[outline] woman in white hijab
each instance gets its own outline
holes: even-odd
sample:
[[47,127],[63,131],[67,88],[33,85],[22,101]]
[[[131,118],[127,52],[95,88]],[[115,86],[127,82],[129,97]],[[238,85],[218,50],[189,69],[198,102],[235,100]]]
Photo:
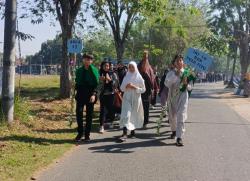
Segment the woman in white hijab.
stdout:
[[144,80],[138,70],[136,62],[130,62],[128,66],[128,71],[123,81],[121,86],[121,90],[124,92],[122,104],[121,118],[120,121],[120,127],[123,128],[123,134],[121,138],[120,137],[120,141],[125,141],[127,137],[127,130],[131,130],[131,137],[135,137],[135,129],[143,127],[144,115],[143,107],[142,103],[141,94],[145,92],[145,87]]

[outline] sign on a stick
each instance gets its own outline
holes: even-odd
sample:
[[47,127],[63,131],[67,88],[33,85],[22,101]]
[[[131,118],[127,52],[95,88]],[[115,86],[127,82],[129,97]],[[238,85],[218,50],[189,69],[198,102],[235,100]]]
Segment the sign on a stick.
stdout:
[[213,58],[206,53],[201,51],[197,49],[191,48],[189,48],[184,58],[184,63],[199,71],[203,72],[208,71],[209,68],[213,61]]
[[82,49],[83,49],[83,43],[81,39],[69,39],[67,43],[68,53],[81,53]]

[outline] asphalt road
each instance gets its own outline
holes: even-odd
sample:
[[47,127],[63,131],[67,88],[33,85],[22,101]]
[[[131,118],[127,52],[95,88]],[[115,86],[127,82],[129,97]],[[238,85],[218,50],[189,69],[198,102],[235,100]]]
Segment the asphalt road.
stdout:
[[250,180],[250,122],[242,118],[229,107],[212,94],[222,91],[210,85],[198,85],[190,100],[189,117],[186,126],[186,131],[184,141],[185,147],[176,147],[173,140],[169,139],[169,128],[168,124],[164,122],[161,131],[162,135],[158,137],[156,135],[155,121],[158,114],[159,110],[155,110],[151,112],[150,124],[149,129],[137,131],[137,138],[129,140],[125,143],[115,143],[116,137],[120,135],[122,131],[113,130],[102,135],[94,135],[94,140],[89,144],[80,145],[69,154],[48,169],[38,175],[37,180],[42,181],[245,181]]

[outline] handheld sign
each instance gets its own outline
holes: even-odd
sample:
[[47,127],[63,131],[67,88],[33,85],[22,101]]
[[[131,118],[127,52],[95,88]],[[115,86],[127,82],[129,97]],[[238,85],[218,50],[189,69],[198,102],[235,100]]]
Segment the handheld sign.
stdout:
[[67,43],[68,53],[81,53],[81,52],[83,48],[83,44],[81,39],[69,39]]
[[191,48],[189,48],[184,58],[184,60],[185,64],[189,65],[199,71],[203,72],[208,71],[209,68],[213,61],[213,58],[206,53],[203,52],[197,49]]

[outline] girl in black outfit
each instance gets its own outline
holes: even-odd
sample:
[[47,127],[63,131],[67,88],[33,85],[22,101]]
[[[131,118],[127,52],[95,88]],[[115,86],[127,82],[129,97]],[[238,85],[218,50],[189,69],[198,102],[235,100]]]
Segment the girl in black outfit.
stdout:
[[115,90],[118,86],[119,84],[118,79],[116,75],[113,71],[110,71],[110,63],[108,62],[103,62],[101,65],[100,76],[100,80],[102,84],[102,86],[100,96],[100,115],[99,119],[100,123],[100,128],[99,132],[102,133],[104,132],[104,123],[107,122],[108,118],[112,125],[113,120],[114,122],[115,115],[113,103],[114,103],[114,96]]

